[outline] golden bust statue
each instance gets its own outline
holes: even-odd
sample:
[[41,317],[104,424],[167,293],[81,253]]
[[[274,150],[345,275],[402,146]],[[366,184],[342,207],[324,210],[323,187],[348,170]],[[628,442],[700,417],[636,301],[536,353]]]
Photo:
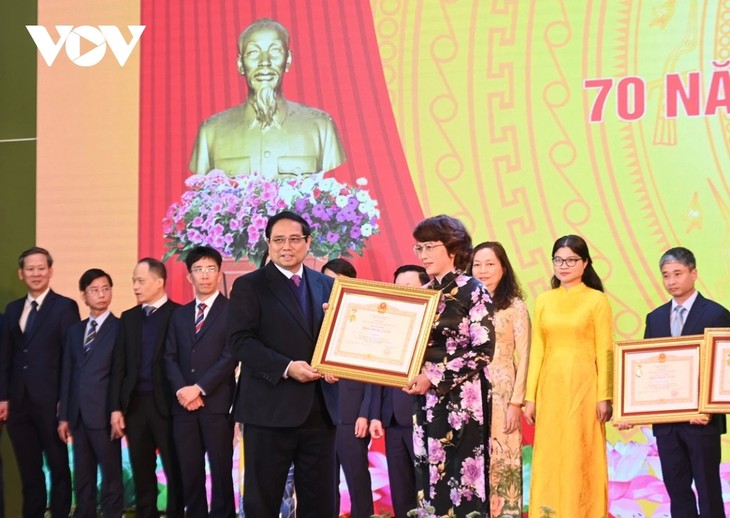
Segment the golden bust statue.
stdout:
[[189,167],[194,173],[205,174],[214,169],[221,169],[230,177],[258,172],[269,178],[294,176],[328,171],[342,164],[346,158],[333,120],[326,112],[287,100],[282,93],[283,76],[290,68],[292,61],[288,31],[277,21],[270,19],[259,19],[247,27],[239,36],[238,43],[239,52],[237,62],[239,72],[246,78],[249,93],[244,103],[214,115],[200,125]]

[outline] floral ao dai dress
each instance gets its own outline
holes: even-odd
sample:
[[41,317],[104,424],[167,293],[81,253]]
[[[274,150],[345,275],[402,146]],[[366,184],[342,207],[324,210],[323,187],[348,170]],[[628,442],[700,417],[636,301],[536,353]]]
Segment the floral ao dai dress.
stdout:
[[507,308],[496,311],[494,319],[495,324],[496,344],[493,360],[488,367],[488,377],[492,387],[492,406],[490,448],[490,506],[491,518],[499,518],[522,517],[522,434],[521,427],[509,434],[504,433],[505,420],[510,403],[522,406],[524,401],[530,343],[530,321],[526,303],[516,297]]
[[493,306],[488,291],[480,282],[466,275],[452,272],[444,276],[440,285],[435,279],[427,286],[443,291],[425,357],[423,372],[430,380],[432,386],[425,395],[416,397],[415,409],[414,448],[416,459],[416,488],[418,492],[418,517],[473,517],[486,518],[488,514],[489,453],[487,448],[490,402],[490,387],[485,375],[485,369],[491,359],[494,348]]

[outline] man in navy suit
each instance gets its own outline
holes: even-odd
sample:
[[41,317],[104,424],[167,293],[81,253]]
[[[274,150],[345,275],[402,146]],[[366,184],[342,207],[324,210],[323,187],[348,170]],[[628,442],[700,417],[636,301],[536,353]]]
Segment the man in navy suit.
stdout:
[[164,356],[165,342],[170,317],[179,304],[169,300],[165,292],[166,269],[163,263],[153,258],[144,258],[139,261],[133,272],[133,288],[138,304],[122,313],[120,321],[120,332],[115,346],[109,396],[111,415],[112,438],[120,438],[126,434],[136,493],[136,517],[141,518],[158,518],[157,504],[158,490],[156,473],[157,451],[159,451],[167,483],[167,500],[166,517],[171,518],[182,518],[184,514],[182,499],[182,482],[173,443],[171,423],[169,416],[172,405],[172,392],[164,372]]
[[100,269],[93,268],[83,273],[79,281],[79,287],[83,301],[89,308],[91,317],[70,327],[66,338],[61,379],[58,434],[62,441],[73,444],[74,470],[74,481],[77,508],[74,517],[79,518],[97,518],[97,465],[102,471],[101,509],[105,518],[122,517],[124,509],[124,493],[121,462],[121,439],[110,439],[108,392],[114,346],[119,330],[119,319],[108,310],[112,300],[112,280],[109,274]]
[[[375,439],[385,436],[385,447],[391,496],[395,518],[406,518],[407,512],[417,507],[417,499],[415,481],[413,438],[413,415],[414,398],[400,389],[373,385],[371,390],[370,423],[370,434]],[[424,268],[416,265],[403,265],[394,272],[394,283],[401,286],[421,287],[429,282],[429,277]]]
[[[338,383],[339,391],[339,406],[340,422],[337,426],[336,435],[336,486],[339,487],[339,467],[344,473],[350,500],[350,518],[370,518],[374,513],[371,478],[369,471],[368,449],[370,441],[368,429],[368,418],[370,403],[370,386],[366,383],[350,380],[342,380]],[[322,273],[334,278],[339,276],[356,278],[357,274],[354,266],[345,259],[338,258],[329,261],[321,268]],[[336,509],[339,509],[340,498],[337,490]]]
[[236,516],[232,482],[233,428],[230,412],[235,386],[234,374],[236,363],[227,347],[226,328],[228,301],[218,290],[222,261],[220,253],[210,247],[200,246],[191,250],[185,258],[189,282],[194,286],[195,300],[175,310],[171,319],[167,336],[165,358],[166,374],[177,400],[172,409],[174,441],[181,471],[185,506],[189,517],[205,517],[209,515],[205,488],[205,454],[209,459],[211,478],[211,498],[210,517],[231,518]]
[[[694,420],[687,423],[657,424],[653,425],[665,485],[670,498],[671,514],[673,518],[725,518],[719,469],[721,457],[720,436],[726,431],[725,416],[716,414],[705,420]],[[646,318],[645,338],[656,338],[673,336],[702,334],[706,328],[721,327],[730,327],[730,312],[722,306],[702,296],[695,288],[697,273],[695,257],[691,251],[681,246],[664,252],[659,262],[664,286],[673,299],[649,313]],[[695,495],[692,489],[693,479],[699,496],[699,515]]]
[[51,498],[50,507],[53,517],[68,517],[71,504],[71,481],[67,448],[57,434],[57,411],[62,355],[66,330],[80,320],[78,305],[72,299],[56,294],[49,286],[53,271],[53,261],[49,251],[39,247],[33,247],[20,254],[18,275],[28,288],[27,296],[9,303],[6,308],[2,339],[2,357],[0,372],[0,420],[6,421],[18,465],[22,485],[24,517],[43,517],[46,509],[47,494],[43,464],[44,454],[51,471]]
[[298,500],[298,517],[303,518],[335,518],[335,426],[338,421],[336,379],[311,367],[310,363],[323,318],[323,304],[328,301],[333,282],[331,278],[303,266],[312,239],[309,224],[299,215],[285,210],[270,218],[265,230],[271,262],[262,268],[238,278],[234,283],[229,306],[228,329],[234,357],[242,362],[235,413],[236,420],[244,424],[245,477],[244,486],[244,510],[247,517],[273,518],[278,516],[284,485],[290,465],[294,463],[294,477]]

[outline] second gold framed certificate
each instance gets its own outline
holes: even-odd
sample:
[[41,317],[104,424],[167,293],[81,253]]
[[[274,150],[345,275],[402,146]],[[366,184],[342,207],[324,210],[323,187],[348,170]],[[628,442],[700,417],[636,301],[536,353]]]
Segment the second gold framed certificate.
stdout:
[[388,283],[346,278],[337,278],[334,283],[329,302],[312,360],[312,366],[324,373],[329,373],[341,378],[397,387],[405,387],[408,381],[419,373],[435,316],[441,291],[400,286]]
[[705,349],[703,362],[706,378],[702,386],[700,405],[700,411],[707,413],[730,413],[730,328],[707,328],[705,332]]
[[617,342],[615,350],[615,376],[614,421],[637,425],[658,423],[683,422],[701,417],[700,402],[700,385],[702,377],[703,334],[670,338],[663,338]]

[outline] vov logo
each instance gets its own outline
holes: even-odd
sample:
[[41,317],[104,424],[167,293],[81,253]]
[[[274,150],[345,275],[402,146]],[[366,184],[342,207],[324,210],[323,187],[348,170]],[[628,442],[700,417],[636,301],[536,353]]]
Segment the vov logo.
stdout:
[[[55,25],[56,30],[59,36],[55,42],[46,28],[40,25],[26,25],[27,29],[48,66],[52,66],[63,46],[68,57],[74,64],[83,67],[90,67],[99,63],[104,57],[108,47],[112,52],[120,66],[124,66],[139,40],[146,26],[142,25],[131,25],[127,26],[132,38],[127,41],[117,26],[109,25],[101,25],[97,27],[85,25],[75,27],[70,25]],[[81,54],[82,39],[89,43],[85,45],[94,47]]]

